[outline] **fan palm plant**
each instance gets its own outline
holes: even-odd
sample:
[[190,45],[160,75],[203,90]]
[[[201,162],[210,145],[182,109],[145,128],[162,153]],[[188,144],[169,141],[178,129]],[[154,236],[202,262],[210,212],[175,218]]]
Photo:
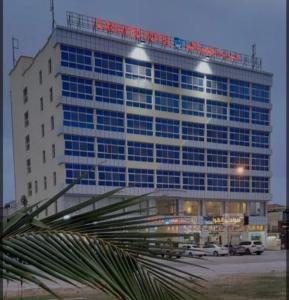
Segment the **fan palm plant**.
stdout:
[[[62,299],[44,282],[59,280],[74,285],[82,284],[88,287],[97,288],[113,296],[117,299],[151,300],[184,299],[195,299],[201,290],[201,278],[194,275],[168,265],[164,259],[156,259],[150,251],[151,244],[178,235],[174,234],[150,232],[149,228],[162,225],[152,224],[152,216],[148,217],[137,214],[135,207],[144,201],[146,195],[131,197],[113,204],[107,204],[106,200],[121,191],[117,189],[95,196],[86,201],[47,217],[37,218],[41,213],[61,197],[79,181],[79,180],[69,185],[51,199],[28,207],[24,207],[9,217],[7,221],[1,225],[1,249],[2,253],[1,276],[5,279],[11,281],[22,281],[34,283],[46,290],[57,298]],[[100,208],[84,213],[79,213],[82,209],[96,203],[103,203]]]

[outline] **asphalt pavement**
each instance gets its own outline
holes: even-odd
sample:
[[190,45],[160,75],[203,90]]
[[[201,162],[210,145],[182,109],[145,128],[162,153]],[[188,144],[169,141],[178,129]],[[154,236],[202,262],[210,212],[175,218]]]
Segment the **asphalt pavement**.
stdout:
[[191,258],[186,257],[180,259],[180,262],[190,262],[208,268],[208,269],[199,268],[188,264],[181,264],[174,262],[168,262],[169,265],[176,267],[181,267],[181,269],[203,277],[208,278],[223,276],[231,274],[256,274],[276,272],[286,272],[286,251],[266,251],[260,255],[227,256],[214,257],[212,256],[207,256],[201,259]]

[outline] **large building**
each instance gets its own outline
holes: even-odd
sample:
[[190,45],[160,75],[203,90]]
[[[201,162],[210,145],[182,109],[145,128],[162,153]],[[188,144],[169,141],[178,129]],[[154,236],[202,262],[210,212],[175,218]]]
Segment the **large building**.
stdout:
[[[157,198],[155,213],[163,216],[163,224],[171,225],[158,230],[172,231],[181,230],[189,234],[194,233],[194,240],[202,242],[209,240],[221,243],[243,239],[260,239],[265,243],[266,233],[266,202],[271,200],[270,179],[271,175],[270,160],[271,151],[270,138],[271,129],[270,122],[272,74],[261,70],[261,64],[258,58],[214,48],[134,27],[68,13],[67,26],[57,26],[42,49],[33,57],[21,56],[10,74],[14,153],[16,198],[18,202],[24,194],[30,204],[50,197],[85,171],[89,174],[53,207],[46,214],[68,207],[89,197],[122,186],[126,186],[118,198],[110,201],[121,201],[122,197],[153,192],[148,198],[149,205],[153,205]],[[188,224],[177,228],[179,221]],[[249,222],[244,226],[244,215]]]

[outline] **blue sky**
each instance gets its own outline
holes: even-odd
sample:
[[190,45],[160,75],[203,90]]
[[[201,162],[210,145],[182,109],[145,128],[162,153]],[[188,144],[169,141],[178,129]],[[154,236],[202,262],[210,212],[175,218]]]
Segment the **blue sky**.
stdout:
[[[286,72],[285,64],[286,60],[285,54],[286,0],[280,0],[185,0],[56,0],[55,5],[56,24],[65,25],[65,14],[67,10],[128,24],[132,24],[149,30],[161,32],[189,40],[196,40],[202,43],[247,54],[251,54],[251,45],[256,42],[257,48],[257,56],[261,57],[263,62],[263,69],[274,74],[272,94],[272,124],[273,128],[272,139],[273,154],[271,163],[273,175],[272,180],[273,202],[285,204],[285,163],[286,155],[285,150],[286,132],[285,128]],[[49,10],[49,0],[4,0],[4,116],[3,120],[4,130],[4,203],[14,199],[14,185],[12,139],[9,92],[9,79],[8,74],[12,66],[11,36],[19,38],[20,46],[16,56],[23,55],[33,56],[46,41],[51,30],[51,16]]]

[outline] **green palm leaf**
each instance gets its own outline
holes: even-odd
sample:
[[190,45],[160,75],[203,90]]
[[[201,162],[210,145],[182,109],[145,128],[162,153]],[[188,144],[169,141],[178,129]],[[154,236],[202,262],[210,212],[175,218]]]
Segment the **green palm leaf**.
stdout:
[[[77,180],[55,196],[40,205],[22,209],[11,217],[3,227],[1,252],[3,251],[1,269],[2,278],[7,280],[32,282],[56,296],[54,292],[48,287],[50,281],[63,281],[75,286],[83,285],[99,289],[120,299],[147,300],[194,299],[202,289],[201,278],[177,268],[169,266],[164,259],[155,259],[150,250],[156,242],[166,239],[184,235],[151,232],[151,228],[165,226],[156,224],[152,216],[139,215],[139,210],[135,208],[144,201],[149,194],[131,197],[113,204],[105,205],[106,200],[117,193],[122,189],[115,189],[104,194],[93,197],[82,203],[42,219],[35,219],[39,214],[63,195],[80,180]],[[97,210],[79,214],[79,210],[97,202],[102,203]],[[151,208],[147,208],[144,212],[148,214]],[[65,215],[70,215],[69,219],[63,219]]]

